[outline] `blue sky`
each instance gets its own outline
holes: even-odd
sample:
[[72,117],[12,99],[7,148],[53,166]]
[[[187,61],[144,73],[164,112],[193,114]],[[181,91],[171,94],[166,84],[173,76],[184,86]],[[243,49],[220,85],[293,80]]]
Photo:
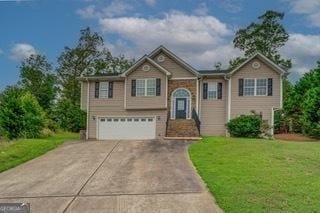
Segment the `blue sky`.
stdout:
[[240,54],[238,50],[233,49],[232,40],[237,29],[247,26],[266,10],[271,9],[285,12],[284,26],[290,35],[290,39],[285,47],[281,49],[282,56],[293,59],[293,67],[291,71],[290,80],[295,81],[305,72],[315,65],[320,56],[320,0],[270,0],[266,1],[248,0],[205,0],[201,1],[181,0],[113,0],[109,1],[89,0],[22,1],[0,1],[0,89],[17,82],[19,75],[19,66],[22,60],[31,54],[38,53],[45,54],[51,63],[56,64],[56,59],[66,46],[73,46],[79,36],[79,30],[88,26],[102,35],[108,48],[115,54],[124,54],[129,57],[137,58],[162,44],[174,52],[196,68],[207,69],[213,67],[214,63],[220,61],[225,67],[230,59]]

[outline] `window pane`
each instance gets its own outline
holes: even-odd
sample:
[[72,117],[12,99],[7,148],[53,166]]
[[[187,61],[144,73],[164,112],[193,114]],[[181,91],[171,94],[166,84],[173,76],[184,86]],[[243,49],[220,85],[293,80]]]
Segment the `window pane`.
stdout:
[[267,79],[257,79],[257,82],[256,95],[260,96],[267,95]]
[[208,83],[208,99],[216,99],[217,97],[217,83],[215,82],[210,82],[212,83]]
[[108,98],[108,82],[100,82],[99,85],[99,98]]
[[253,79],[244,79],[244,96],[254,96],[255,82],[255,80]]
[[156,94],[156,79],[147,79],[147,96],[155,96]]
[[145,94],[145,80],[143,79],[140,79],[136,80],[136,95],[139,96],[144,96]]

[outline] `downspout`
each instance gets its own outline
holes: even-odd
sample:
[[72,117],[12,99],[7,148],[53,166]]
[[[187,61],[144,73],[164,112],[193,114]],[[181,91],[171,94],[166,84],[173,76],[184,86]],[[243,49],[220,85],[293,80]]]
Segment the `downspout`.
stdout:
[[[228,77],[226,74],[224,77],[224,79],[228,81],[228,92],[227,97],[228,95],[227,100],[227,122],[229,122],[231,118],[231,88],[232,90],[231,86],[232,82],[231,81],[231,76]],[[228,136],[229,135],[228,130],[226,127],[226,136]]]
[[89,138],[89,114],[90,98],[90,86],[88,78],[86,78],[87,82],[87,117],[86,124],[87,122],[86,127],[86,140],[90,139]]

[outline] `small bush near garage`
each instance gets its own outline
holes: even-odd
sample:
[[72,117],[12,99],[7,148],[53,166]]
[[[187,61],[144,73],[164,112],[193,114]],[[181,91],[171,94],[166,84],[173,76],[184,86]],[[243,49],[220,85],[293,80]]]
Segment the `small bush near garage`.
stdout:
[[234,137],[241,137],[256,138],[260,136],[262,132],[261,130],[263,122],[260,115],[252,114],[254,115],[242,115],[236,118],[232,119],[227,123],[227,127],[231,136]]

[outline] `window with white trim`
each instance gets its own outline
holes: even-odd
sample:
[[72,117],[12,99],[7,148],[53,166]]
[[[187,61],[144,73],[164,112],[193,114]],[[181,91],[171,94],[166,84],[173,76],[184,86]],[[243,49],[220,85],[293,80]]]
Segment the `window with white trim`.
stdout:
[[244,96],[254,96],[255,94],[255,79],[244,79],[244,83],[243,90],[244,90],[243,92]]
[[99,98],[108,98],[109,82],[107,81],[103,82],[100,82],[99,85]]
[[217,82],[209,82],[208,85],[208,96],[207,94],[208,99],[217,99]]
[[268,85],[267,83],[267,79],[256,79],[256,95],[259,96],[266,96],[267,94]]
[[136,96],[155,96],[156,94],[156,80],[155,78],[152,78],[148,79],[137,79],[136,82]]
[[268,88],[268,84],[267,79],[261,79],[253,78],[251,79],[244,79],[244,81],[243,92],[244,96],[266,96],[267,94]]

